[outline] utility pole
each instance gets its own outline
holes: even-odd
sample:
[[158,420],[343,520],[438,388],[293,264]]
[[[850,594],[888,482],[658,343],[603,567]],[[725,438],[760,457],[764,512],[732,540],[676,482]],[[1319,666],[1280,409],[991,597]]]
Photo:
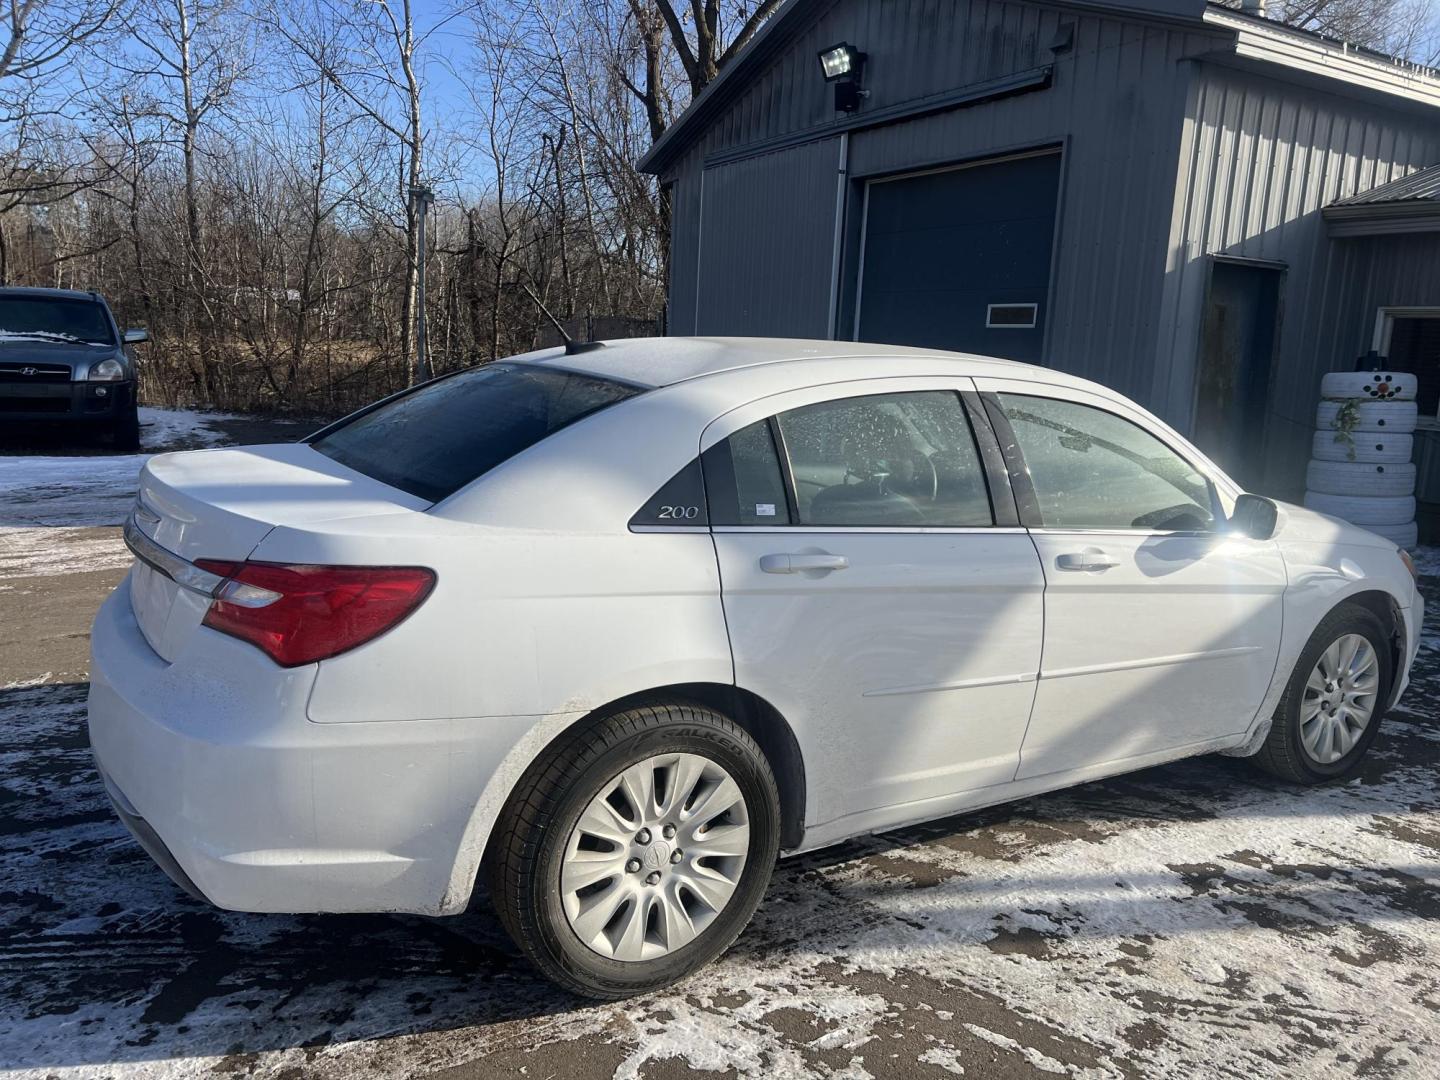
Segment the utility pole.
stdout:
[[434,200],[433,191],[427,187],[411,186],[408,191],[413,212],[417,220],[417,274],[415,312],[415,357],[412,383],[421,383],[431,378],[426,329],[426,262],[427,256],[426,233],[426,221],[428,209]]

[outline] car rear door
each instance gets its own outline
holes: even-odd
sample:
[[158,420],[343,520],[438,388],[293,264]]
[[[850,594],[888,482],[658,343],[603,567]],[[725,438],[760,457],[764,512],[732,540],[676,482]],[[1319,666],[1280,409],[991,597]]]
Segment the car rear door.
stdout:
[[922,810],[883,812],[1009,781],[1014,776],[1040,661],[1043,577],[1034,548],[1019,524],[999,449],[983,420],[975,425],[961,392],[973,390],[968,380],[903,378],[846,383],[779,395],[741,408],[715,421],[702,436],[705,483],[738,684],[771,701],[794,726],[806,758],[810,825],[872,812],[857,829],[928,815]]
[[1138,411],[1099,395],[1024,381],[976,379],[993,424],[1010,457],[1017,502],[1041,558],[1046,580],[1044,654],[1034,708],[1016,777],[1027,778],[1192,749],[1247,730],[1272,682],[1280,637],[1285,570],[1277,545],[1229,532],[1215,486],[1192,452]]

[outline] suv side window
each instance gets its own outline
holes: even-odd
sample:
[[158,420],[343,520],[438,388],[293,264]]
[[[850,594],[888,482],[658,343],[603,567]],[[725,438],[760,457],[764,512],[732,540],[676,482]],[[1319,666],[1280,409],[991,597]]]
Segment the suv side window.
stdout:
[[1210,480],[1159,439],[1132,422],[1104,410],[1071,401],[1025,395],[1001,394],[1000,399],[1027,465],[1045,527],[1088,529],[1139,529],[1155,531],[1204,531],[1214,527],[1214,498]]
[[798,523],[811,526],[870,527],[988,527],[994,522],[979,452],[958,394],[950,391],[919,391],[837,399],[780,413],[776,419],[793,476]]
[[711,448],[702,455],[706,493],[709,501],[709,517],[711,525],[789,525],[791,521],[782,471],[769,420],[762,420],[747,426]]

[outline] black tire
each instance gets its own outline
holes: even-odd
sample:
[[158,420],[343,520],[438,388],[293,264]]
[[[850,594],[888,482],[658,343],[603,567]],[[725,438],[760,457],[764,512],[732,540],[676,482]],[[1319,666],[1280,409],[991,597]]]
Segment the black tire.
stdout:
[[[1367,608],[1347,603],[1331,611],[1320,623],[1302,651],[1274,715],[1271,729],[1260,749],[1250,760],[1258,767],[1280,778],[1299,784],[1314,785],[1351,777],[1377,735],[1391,692],[1394,676],[1389,635],[1380,618]],[[1348,634],[1359,634],[1368,640],[1378,660],[1379,672],[1375,710],[1367,726],[1349,752],[1337,761],[1327,764],[1316,761],[1305,749],[1301,737],[1301,708],[1307,679],[1324,651],[1339,638]]]
[[109,432],[109,442],[113,449],[131,451],[140,449],[140,428],[137,407],[131,406],[126,412],[112,422]]
[[[565,735],[528,770],[497,821],[485,862],[490,900],[507,932],[544,975],[565,989],[593,999],[617,1000],[669,986],[711,962],[729,947],[747,925],[766,890],[778,852],[780,819],[777,787],[768,761],[751,737],[727,717],[698,705],[675,703],[641,707],[594,720]],[[678,752],[700,754],[729,771],[743,794],[751,831],[747,856],[736,891],[713,922],[688,944],[656,959],[625,962],[596,953],[575,934],[566,916],[559,884],[562,858],[573,827],[591,800],[627,767],[654,755]]]

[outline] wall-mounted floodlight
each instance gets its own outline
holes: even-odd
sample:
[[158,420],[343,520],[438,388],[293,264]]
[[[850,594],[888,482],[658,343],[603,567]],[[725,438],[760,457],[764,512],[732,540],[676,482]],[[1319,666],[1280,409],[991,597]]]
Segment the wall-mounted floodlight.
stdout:
[[834,84],[834,108],[840,112],[852,112],[860,108],[861,100],[869,94],[859,87],[866,54],[848,43],[842,42],[819,51],[818,56],[825,80]]
[[819,58],[825,80],[834,81],[846,76],[858,77],[866,55],[852,45],[843,42],[819,51]]

